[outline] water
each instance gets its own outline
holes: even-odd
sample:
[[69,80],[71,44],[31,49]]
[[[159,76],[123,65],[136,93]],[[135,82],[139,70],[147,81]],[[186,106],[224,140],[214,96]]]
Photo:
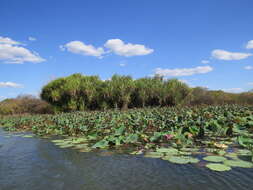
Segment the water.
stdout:
[[106,156],[102,156],[101,153],[81,153],[71,149],[60,149],[46,139],[30,138],[26,138],[13,136],[6,138],[6,134],[0,127],[0,190],[96,190],[186,190],[209,190],[213,189],[226,190],[234,190],[253,189],[253,169],[249,169],[235,168],[228,172],[215,172],[211,171],[206,168],[195,165],[176,165],[159,159],[145,158],[141,156],[137,156],[118,154]]

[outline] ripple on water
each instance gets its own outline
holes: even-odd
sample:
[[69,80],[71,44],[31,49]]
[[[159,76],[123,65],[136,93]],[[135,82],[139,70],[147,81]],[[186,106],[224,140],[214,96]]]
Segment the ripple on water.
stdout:
[[214,189],[225,190],[245,190],[252,189],[253,183],[253,169],[235,168],[228,172],[215,172],[201,166],[201,163],[197,164],[177,165],[161,159],[145,158],[141,155],[137,156],[121,154],[97,153],[81,153],[75,150],[69,149],[59,149],[50,142],[44,139],[28,138],[21,138],[18,136],[12,136],[9,138],[4,138],[5,134],[0,130],[0,190],[28,190],[26,189],[38,190],[52,189],[57,190],[120,190],[179,190],[183,189],[192,190]]

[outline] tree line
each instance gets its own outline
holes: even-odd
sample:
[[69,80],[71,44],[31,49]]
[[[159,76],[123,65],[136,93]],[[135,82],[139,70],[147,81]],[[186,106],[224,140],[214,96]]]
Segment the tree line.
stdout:
[[159,76],[141,78],[135,80],[130,76],[113,75],[111,79],[103,81],[97,76],[85,76],[81,74],[74,74],[67,77],[59,78],[50,82],[42,88],[41,95],[41,99],[52,105],[55,111],[65,112],[72,111],[97,110],[113,109],[120,109],[124,110],[130,108],[138,108],[160,106],[172,106],[185,105],[189,106],[194,105],[209,105],[232,104],[253,104],[253,93],[249,92],[237,94],[222,92],[224,91],[210,91],[207,89],[200,87],[190,88],[187,84],[175,79],[165,80]]
[[111,79],[103,81],[97,76],[86,76],[79,74],[74,74],[67,77],[62,77],[50,82],[41,89],[40,99],[30,95],[23,95],[10,99],[6,99],[0,102],[0,115],[21,114],[27,113],[34,114],[39,114],[63,112],[77,111],[94,110],[119,109],[124,110],[131,108],[139,108],[161,106],[185,106],[208,105],[237,104],[244,105],[253,105],[253,91],[236,94],[224,92],[220,90],[214,91],[201,87],[190,88],[187,84],[175,79],[165,80],[161,77],[157,76],[151,77],[147,77],[134,80],[131,76],[127,76],[113,75]]

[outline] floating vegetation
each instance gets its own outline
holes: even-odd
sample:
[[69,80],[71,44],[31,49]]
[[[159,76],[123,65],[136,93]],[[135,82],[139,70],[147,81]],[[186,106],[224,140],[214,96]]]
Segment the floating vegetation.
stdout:
[[210,162],[222,162],[228,159],[224,158],[226,157],[218,156],[206,156],[208,157],[204,157],[203,159]]
[[172,163],[181,164],[197,163],[199,162],[199,159],[187,156],[171,156],[169,157],[165,157],[162,159],[167,160]]
[[238,155],[243,156],[251,156],[252,154],[253,153],[249,150],[245,149],[239,149],[237,152]]
[[156,149],[156,151],[162,153],[166,153],[168,155],[176,155],[180,152],[176,149],[174,148],[160,148]]
[[227,153],[225,152],[227,151],[221,150],[219,152],[218,150],[218,155],[223,156]]
[[[51,142],[60,148],[70,148],[82,152],[89,152],[98,149],[129,149],[128,153],[134,155],[144,154],[146,158],[154,158],[166,160],[173,163],[183,164],[198,163],[201,157],[210,169],[212,168],[216,171],[226,171],[233,167],[250,167],[253,163],[239,160],[240,156],[252,157],[253,153],[253,107],[230,105],[225,106],[179,107],[148,108],[142,109],[133,109],[126,111],[111,110],[109,111],[97,111],[81,112],[63,113],[55,115],[32,115],[4,117],[0,119],[0,124],[8,131],[32,131],[35,135],[48,138],[53,135]],[[19,137],[30,138],[36,136],[29,134],[17,134],[11,135],[8,133],[5,137],[9,137],[14,136]],[[54,139],[56,134],[59,139]]]
[[144,157],[153,158],[161,158],[165,155],[163,153],[159,152],[149,152],[145,153]]
[[86,148],[79,149],[79,152],[90,152],[92,149],[88,147],[84,147]]
[[220,171],[220,172],[224,171],[228,171],[231,170],[231,167],[227,166],[228,165],[214,163],[210,163],[205,166],[211,170],[216,171]]
[[238,167],[247,168],[251,168],[253,167],[253,163],[251,162],[244,161],[239,159],[235,159],[237,160],[225,160],[224,163],[225,165],[233,167]]
[[238,158],[238,154],[234,152],[229,152],[231,153],[226,153],[225,156],[229,158],[236,159]]
[[143,150],[136,150],[138,151],[134,151],[129,154],[135,155],[139,155],[143,153]]

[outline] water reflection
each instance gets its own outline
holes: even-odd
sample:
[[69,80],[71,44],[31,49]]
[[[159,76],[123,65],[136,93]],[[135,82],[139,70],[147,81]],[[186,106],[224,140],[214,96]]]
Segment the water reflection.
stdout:
[[102,156],[98,153],[82,153],[69,149],[60,149],[46,139],[26,138],[13,136],[9,138],[3,137],[7,135],[0,129],[0,190],[43,190],[47,189],[52,190],[134,190],[177,190],[186,189],[190,190],[207,189],[252,189],[253,183],[253,169],[247,169],[237,168],[227,172],[213,172],[203,167],[195,165],[177,165],[158,159],[144,158],[141,156],[135,156],[122,154],[106,155]]

